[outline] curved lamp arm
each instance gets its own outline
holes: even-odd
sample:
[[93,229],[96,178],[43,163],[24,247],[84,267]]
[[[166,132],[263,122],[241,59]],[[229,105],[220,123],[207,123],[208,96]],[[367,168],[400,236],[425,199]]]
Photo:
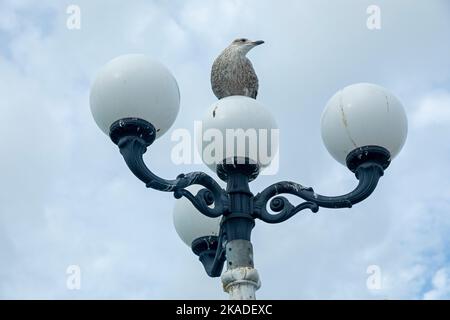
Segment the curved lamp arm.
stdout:
[[[153,126],[147,122],[139,119],[123,119],[111,125],[111,139],[117,144],[126,163],[135,176],[145,183],[147,187],[162,191],[173,192],[176,199],[184,196],[192,202],[196,209],[205,215],[212,218],[221,216],[225,210],[228,203],[226,193],[214,179],[205,173],[201,172],[194,172],[179,175],[175,180],[167,180],[159,177],[152,172],[146,165],[143,159],[143,155],[146,151],[148,146],[154,141],[156,132]],[[195,196],[185,188],[194,184],[201,185],[206,189],[201,189]],[[213,208],[209,207],[214,204]]]
[[[319,207],[334,208],[349,208],[353,205],[367,198],[375,189],[380,178],[384,172],[383,166],[376,162],[370,161],[361,164],[356,168],[355,173],[356,177],[359,181],[357,187],[352,191],[344,195],[332,197],[316,194],[312,188],[305,187],[297,183],[286,181],[276,183],[268,187],[254,197],[254,217],[258,218],[268,223],[279,223],[288,219],[303,209],[309,209],[314,212],[318,211]],[[276,196],[280,194],[291,194],[299,197],[306,201],[299,205],[295,206],[290,203],[288,199],[282,196]],[[271,198],[270,207],[274,212],[279,212],[276,214],[270,214],[265,207]]]

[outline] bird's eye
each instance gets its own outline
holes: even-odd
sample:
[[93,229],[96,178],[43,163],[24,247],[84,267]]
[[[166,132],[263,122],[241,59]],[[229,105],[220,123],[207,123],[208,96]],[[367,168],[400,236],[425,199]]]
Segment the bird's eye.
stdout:
[[239,42],[246,42],[248,40],[244,38],[243,38],[239,40],[241,41]]

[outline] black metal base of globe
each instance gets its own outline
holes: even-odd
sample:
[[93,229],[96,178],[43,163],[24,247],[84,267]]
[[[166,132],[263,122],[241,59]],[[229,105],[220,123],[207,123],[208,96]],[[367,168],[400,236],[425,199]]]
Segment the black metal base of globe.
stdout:
[[217,250],[218,246],[218,237],[216,236],[206,236],[194,240],[191,246],[194,253],[199,256],[204,253],[211,250],[215,252]]
[[224,257],[222,252],[222,248],[219,248],[220,244],[219,237],[215,236],[206,236],[194,240],[191,246],[192,250],[199,258],[207,273],[211,277],[219,277],[222,272],[224,261]]
[[144,120],[137,118],[124,118],[114,122],[110,127],[110,132],[109,134],[112,141],[117,145],[122,137],[129,136],[138,137],[145,141],[146,146],[151,145],[154,141],[156,137],[156,130],[154,126],[150,123]]
[[374,162],[380,165],[384,170],[388,167],[391,161],[391,157],[390,152],[386,149],[382,147],[378,146],[365,146],[356,149],[350,152],[347,157],[346,160],[347,167],[353,172],[357,171],[356,170],[361,164],[369,162]]
[[235,157],[231,159],[224,160],[222,164],[217,165],[216,171],[219,178],[224,181],[227,182],[230,176],[236,174],[240,174],[244,175],[248,177],[248,181],[252,181],[258,176],[260,171],[260,167],[257,163],[252,160],[248,158]]

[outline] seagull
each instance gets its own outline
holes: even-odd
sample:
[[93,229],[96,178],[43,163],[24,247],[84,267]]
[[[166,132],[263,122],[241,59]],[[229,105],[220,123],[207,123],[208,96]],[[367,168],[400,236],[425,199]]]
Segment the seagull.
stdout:
[[211,75],[211,84],[213,92],[219,100],[228,96],[238,95],[247,96],[256,99],[258,88],[258,79],[251,62],[245,55],[253,48],[264,43],[262,40],[256,41],[251,41],[245,38],[240,38],[235,40],[226,48],[222,52],[215,60],[212,66]]

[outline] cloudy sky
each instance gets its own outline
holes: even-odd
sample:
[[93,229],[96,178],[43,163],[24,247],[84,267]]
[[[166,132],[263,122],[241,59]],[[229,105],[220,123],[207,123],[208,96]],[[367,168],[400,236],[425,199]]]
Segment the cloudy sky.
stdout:
[[[337,195],[351,190],[356,182],[354,176],[328,154],[320,138],[320,117],[327,100],[340,88],[356,82],[374,82],[387,88],[403,102],[409,118],[409,131],[406,145],[381,180],[377,189],[369,199],[351,209],[335,210],[321,209],[318,214],[305,212],[280,225],[268,225],[258,221],[253,234],[256,266],[263,281],[257,297],[268,299],[366,298],[371,299],[450,299],[450,85],[450,4],[447,0],[413,1],[402,0],[278,1],[245,0],[197,1],[61,1],[1,0],[0,6],[0,107],[2,118],[0,131],[0,298],[48,298],[226,299],[219,280],[208,278],[197,259],[178,237],[172,224],[172,209],[175,201],[171,195],[149,190],[128,171],[116,147],[95,125],[89,109],[89,89],[98,69],[115,56],[128,53],[144,53],[159,60],[169,67],[177,79],[181,93],[181,109],[173,128],[193,129],[193,124],[215,100],[209,85],[210,65],[220,51],[235,37],[262,39],[267,43],[249,53],[260,79],[259,101],[272,111],[280,128],[280,170],[276,176],[262,176],[251,185],[255,193],[277,180],[292,180],[310,186],[322,194]],[[181,172],[210,169],[203,165],[174,165],[169,156],[174,145],[169,132],[152,146],[146,157],[150,166],[164,177],[174,177]],[[368,30],[366,23],[368,6],[374,4],[381,8],[381,30]],[[81,290],[68,290],[66,269],[72,265],[80,266]],[[67,29],[67,7],[73,4],[81,9],[81,29]],[[366,287],[369,266],[376,266],[381,273],[381,289],[375,290]]]

